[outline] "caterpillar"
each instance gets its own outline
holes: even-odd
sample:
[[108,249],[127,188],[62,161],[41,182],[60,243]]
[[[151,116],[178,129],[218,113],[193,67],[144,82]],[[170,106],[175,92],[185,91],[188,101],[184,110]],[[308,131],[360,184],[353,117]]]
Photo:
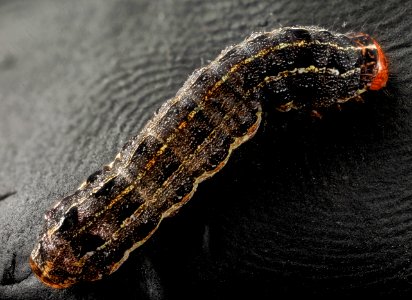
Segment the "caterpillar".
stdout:
[[60,200],[45,215],[45,224],[30,257],[30,263],[33,273],[45,284],[54,288],[66,288],[80,282],[97,280],[114,272],[128,257],[130,252],[143,244],[156,230],[163,219],[176,213],[193,195],[199,183],[212,176],[226,164],[233,150],[251,138],[258,130],[262,117],[262,104],[271,102],[278,111],[300,110],[313,112],[359,98],[365,91],[384,88],[388,79],[388,67],[386,58],[379,44],[369,35],[362,33],[339,34],[316,27],[285,27],[268,32],[254,33],[242,42],[227,48],[210,64],[195,71],[173,98],[164,103],[139,134],[131,138],[123,147],[113,162],[94,173],[72,194]]

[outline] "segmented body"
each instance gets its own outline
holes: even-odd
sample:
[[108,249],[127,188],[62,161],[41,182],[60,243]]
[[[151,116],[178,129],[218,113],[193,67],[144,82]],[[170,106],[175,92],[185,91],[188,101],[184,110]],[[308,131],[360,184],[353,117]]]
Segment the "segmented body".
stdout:
[[130,252],[145,242],[158,227],[162,219],[173,214],[192,197],[198,184],[220,170],[226,163],[232,151],[255,134],[261,121],[261,105],[270,101],[280,112],[295,109],[315,110],[356,98],[367,89],[378,89],[385,85],[387,77],[386,62],[383,54],[376,42],[366,34],[348,35],[335,34],[317,27],[291,27],[267,32],[254,34],[240,44],[224,50],[218,58],[205,67],[194,72],[174,98],[166,102],[139,135],[132,138],[123,148],[112,163],[90,176],[75,193],[61,200],[45,216],[46,224],[30,260],[33,271],[45,283],[56,288],[67,287],[79,281],[96,280],[115,271],[127,258]]

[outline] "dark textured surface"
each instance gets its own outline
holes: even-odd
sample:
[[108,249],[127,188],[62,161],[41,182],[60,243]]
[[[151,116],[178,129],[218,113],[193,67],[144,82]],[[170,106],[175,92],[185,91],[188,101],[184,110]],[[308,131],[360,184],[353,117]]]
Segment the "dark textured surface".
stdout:
[[[44,1],[0,1],[0,18],[0,299],[107,299],[116,295],[144,299],[173,299],[185,296],[216,299],[228,294],[253,293],[254,297],[296,293],[349,295],[360,294],[408,295],[412,293],[412,107],[410,94],[412,78],[409,61],[412,54],[411,7],[405,1],[343,1],[302,3],[298,1],[130,1]],[[48,289],[38,282],[29,269],[28,259],[43,220],[43,213],[55,200],[73,190],[90,174],[112,159],[128,137],[139,130],[163,101],[173,96],[192,71],[215,57],[226,46],[240,41],[252,32],[293,24],[321,26],[339,31],[363,31],[377,38],[389,57],[392,77],[387,92],[370,94],[365,105],[349,105],[341,112],[332,112],[318,122],[288,114],[267,113],[262,127],[257,136],[234,153],[228,165],[210,180],[202,184],[190,203],[184,207],[176,217],[166,220],[153,238],[134,253],[122,268],[106,280],[61,291]]]

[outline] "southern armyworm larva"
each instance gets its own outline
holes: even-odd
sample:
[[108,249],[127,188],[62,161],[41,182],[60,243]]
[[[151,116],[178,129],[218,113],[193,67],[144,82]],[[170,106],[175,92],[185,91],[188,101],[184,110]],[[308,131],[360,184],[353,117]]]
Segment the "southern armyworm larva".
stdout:
[[385,86],[388,78],[387,62],[384,54],[377,42],[367,34],[361,33],[340,34],[316,27],[286,27],[267,32],[255,33],[239,44],[227,48],[208,65],[194,72],[175,96],[164,104],[138,135],[131,138],[123,147],[112,163],[91,175],[75,192],[59,201],[45,215],[45,225],[30,258],[31,269],[43,283],[55,288],[65,288],[81,281],[94,281],[112,273],[128,258],[129,253],[144,243],[157,229],[163,218],[172,215],[192,197],[199,183],[212,176],[226,164],[233,150],[253,136],[261,123],[263,102],[272,102],[278,111],[305,110],[312,112],[358,98],[367,90],[378,90]]

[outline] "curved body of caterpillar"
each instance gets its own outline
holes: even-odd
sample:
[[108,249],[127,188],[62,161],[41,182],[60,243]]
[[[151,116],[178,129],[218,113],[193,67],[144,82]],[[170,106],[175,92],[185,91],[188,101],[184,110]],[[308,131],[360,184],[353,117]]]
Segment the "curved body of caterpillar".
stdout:
[[194,72],[175,96],[164,104],[139,135],[132,138],[123,148],[112,163],[90,176],[78,190],[56,204],[45,216],[45,226],[31,255],[30,262],[33,271],[42,282],[54,288],[66,288],[80,281],[97,280],[115,271],[127,258],[130,252],[145,242],[158,227],[162,219],[173,214],[192,197],[199,183],[216,173],[225,165],[232,151],[255,134],[261,121],[261,107],[264,102],[272,102],[279,111],[295,109],[315,110],[357,98],[363,91],[380,89],[385,86],[388,76],[385,56],[376,41],[365,34],[339,34],[315,27],[286,27],[271,32],[255,33],[240,44],[227,48],[211,64]]

